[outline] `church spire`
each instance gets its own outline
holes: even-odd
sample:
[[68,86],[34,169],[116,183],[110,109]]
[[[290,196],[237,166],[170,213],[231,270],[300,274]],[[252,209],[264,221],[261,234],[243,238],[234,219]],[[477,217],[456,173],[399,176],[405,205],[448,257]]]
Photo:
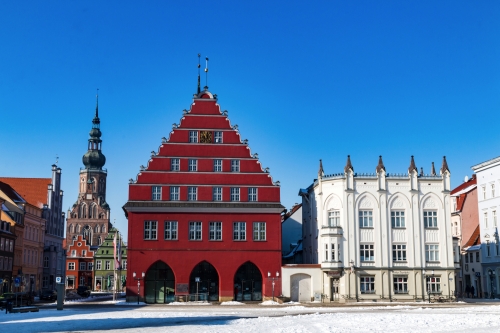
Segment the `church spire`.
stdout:
[[96,105],[95,116],[92,122],[93,124],[93,128],[99,128],[100,120],[98,114],[98,90],[100,89],[97,89],[96,98]]
[[88,151],[83,155],[82,161],[85,166],[86,170],[93,169],[101,170],[104,165],[106,160],[105,156],[101,153],[102,144],[100,126],[100,120],[98,114],[98,93],[96,96],[96,105],[95,116],[92,121],[92,128],[89,134],[90,138],[88,140]]

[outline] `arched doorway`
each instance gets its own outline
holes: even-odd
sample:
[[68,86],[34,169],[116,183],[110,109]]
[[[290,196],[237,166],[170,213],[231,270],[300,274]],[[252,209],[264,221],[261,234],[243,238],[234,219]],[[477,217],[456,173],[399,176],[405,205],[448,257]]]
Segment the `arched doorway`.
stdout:
[[219,277],[217,272],[215,268],[211,264],[206,261],[204,261],[195,266],[190,275],[189,286],[189,290],[192,295],[190,299],[191,301],[200,300],[219,301]]
[[262,276],[259,270],[256,265],[250,262],[247,262],[240,266],[236,273],[234,277],[234,288],[235,300],[240,301],[262,301]]
[[145,303],[168,303],[174,301],[175,291],[175,277],[171,268],[165,263],[161,261],[156,261],[148,270],[145,277]]

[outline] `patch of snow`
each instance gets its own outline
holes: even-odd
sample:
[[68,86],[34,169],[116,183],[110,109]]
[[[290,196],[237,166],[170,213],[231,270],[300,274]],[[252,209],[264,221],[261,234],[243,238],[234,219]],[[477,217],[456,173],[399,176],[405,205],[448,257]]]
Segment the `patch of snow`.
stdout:
[[266,301],[265,301],[259,304],[260,305],[268,306],[271,305],[281,305],[283,304],[270,300]]
[[211,303],[207,302],[172,302],[167,304],[168,305],[180,305],[189,306],[208,305],[212,305]]
[[291,302],[287,302],[284,304],[293,305],[297,305],[302,303],[298,302],[290,301]]
[[238,305],[244,305],[246,304],[236,301],[225,301],[227,302],[223,302],[219,305],[225,306]]

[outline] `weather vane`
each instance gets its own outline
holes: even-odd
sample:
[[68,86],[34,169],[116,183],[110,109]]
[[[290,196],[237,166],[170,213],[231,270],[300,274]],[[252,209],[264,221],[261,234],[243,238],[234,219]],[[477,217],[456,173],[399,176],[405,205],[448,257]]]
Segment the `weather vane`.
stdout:
[[206,66],[204,70],[206,74],[206,84],[205,89],[209,90],[208,89],[208,63],[209,59],[210,58],[206,57]]

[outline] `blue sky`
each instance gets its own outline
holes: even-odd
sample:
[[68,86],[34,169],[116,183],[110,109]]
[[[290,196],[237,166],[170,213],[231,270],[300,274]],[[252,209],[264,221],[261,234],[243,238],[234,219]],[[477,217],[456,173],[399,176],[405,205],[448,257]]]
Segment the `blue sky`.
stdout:
[[228,110],[232,124],[238,124],[242,138],[248,138],[252,153],[257,152],[264,167],[269,167],[274,180],[280,180],[282,204],[288,208],[300,199],[297,194],[299,188],[308,186],[317,175],[318,161],[322,157],[326,173],[342,172],[348,153],[357,172],[373,172],[381,154],[388,172],[401,173],[407,170],[412,154],[418,166],[429,172],[432,160],[440,167],[442,156],[446,154],[452,174],[452,185],[457,186],[471,171],[470,166],[499,155],[500,132],[498,128],[500,97],[500,1],[319,1],[312,3],[289,1],[285,3],[221,1],[146,2],[128,1],[13,1],[2,3],[0,13],[0,109],[2,129],[0,133],[0,176],[48,177],[57,153],[63,171],[64,207],[69,208],[77,199],[78,177],[95,107],[95,92],[98,87],[103,146],[108,172],[108,200],[117,226],[126,234],[126,220],[121,208],[127,200],[128,178],[135,178],[141,164],[146,165],[151,151],[157,150],[163,136],[168,137],[172,123],[178,123],[183,109],[189,108],[196,85],[198,52],[210,58],[209,88],[218,95],[221,107]]

